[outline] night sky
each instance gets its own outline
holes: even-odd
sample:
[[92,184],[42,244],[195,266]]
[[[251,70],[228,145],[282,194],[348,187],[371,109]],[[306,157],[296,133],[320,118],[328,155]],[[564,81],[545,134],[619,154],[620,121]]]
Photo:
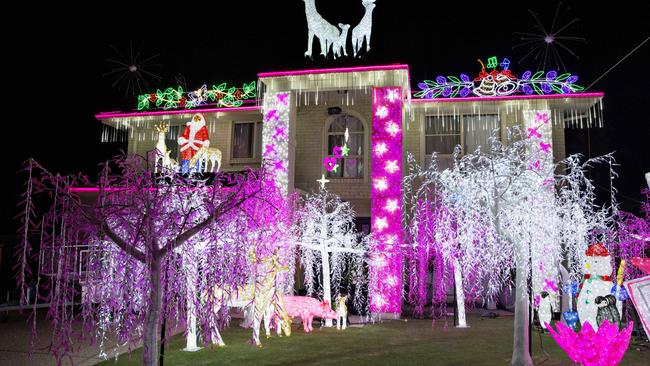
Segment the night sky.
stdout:
[[[118,57],[109,46],[113,45],[128,57],[130,43],[145,56],[160,54],[153,62],[161,65],[149,69],[163,78],[160,82],[150,79],[149,91],[175,85],[175,75],[182,74],[190,88],[225,81],[235,84],[255,80],[257,72],[311,68],[406,63],[410,65],[413,89],[420,80],[440,75],[476,74],[481,69],[476,60],[494,55],[511,58],[515,72],[537,67],[537,62],[531,58],[517,65],[527,48],[511,48],[520,41],[513,32],[537,32],[528,8],[534,10],[549,27],[557,5],[547,1],[527,2],[521,1],[509,6],[497,1],[484,1],[474,5],[464,1],[434,2],[377,0],[373,20],[371,52],[360,59],[323,60],[315,51],[314,61],[304,57],[307,36],[303,1],[297,0],[263,2],[254,1],[238,2],[179,2],[175,5],[152,2],[129,3],[99,2],[83,7],[66,8],[61,2],[46,6],[33,4],[28,17],[5,33],[5,73],[11,80],[4,84],[5,109],[13,113],[5,122],[9,129],[4,137],[5,177],[2,181],[2,203],[0,234],[13,235],[16,228],[16,203],[25,179],[24,175],[14,175],[23,160],[33,157],[51,171],[66,173],[84,172],[91,176],[97,174],[97,165],[127,146],[113,143],[100,143],[100,123],[92,117],[99,111],[130,110],[136,106],[136,98],[112,87],[113,78],[101,76],[111,69],[105,59]],[[604,91],[605,129],[567,130],[567,153],[599,154],[614,151],[619,164],[618,197],[624,209],[637,213],[641,190],[645,185],[643,173],[650,170],[648,103],[650,46],[650,41],[589,90]],[[570,43],[579,60],[560,50],[568,71],[579,75],[581,86],[589,84],[650,35],[650,6],[618,3],[606,7],[590,2],[564,2],[557,23],[564,24],[574,18],[581,19],[562,34],[585,37],[588,44]],[[332,1],[316,0],[318,11],[331,23],[357,24],[364,12],[360,0]],[[592,172],[599,185],[607,185],[605,168]],[[424,3],[436,4],[430,9],[423,8]]]

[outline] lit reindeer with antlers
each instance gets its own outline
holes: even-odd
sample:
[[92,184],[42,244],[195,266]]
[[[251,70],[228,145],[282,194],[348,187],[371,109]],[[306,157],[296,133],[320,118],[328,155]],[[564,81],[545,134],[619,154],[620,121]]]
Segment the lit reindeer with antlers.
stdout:
[[221,166],[222,152],[218,148],[212,147],[207,147],[203,146],[197,151],[190,161],[189,166],[192,167],[196,165],[197,161],[200,162],[199,171],[204,172],[208,172],[208,160],[210,163],[210,172],[219,172]]
[[176,161],[170,157],[171,151],[167,149],[165,142],[165,136],[169,129],[169,124],[162,122],[154,127],[158,134],[158,139],[155,150],[154,172],[157,173],[158,171],[159,161],[162,169],[173,169],[176,164]]

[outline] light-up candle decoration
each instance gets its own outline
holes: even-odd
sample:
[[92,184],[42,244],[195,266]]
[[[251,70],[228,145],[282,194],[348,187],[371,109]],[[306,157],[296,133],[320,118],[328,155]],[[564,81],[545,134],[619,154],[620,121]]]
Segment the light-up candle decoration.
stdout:
[[263,157],[266,163],[266,167],[273,176],[276,183],[284,195],[288,193],[289,143],[288,145],[290,104],[291,97],[288,92],[281,92],[279,93],[266,93],[263,105],[263,131],[262,135]]
[[375,241],[371,263],[370,304],[371,313],[397,313],[401,312],[402,257],[400,248],[401,238],[402,196],[401,182],[402,174],[402,90],[398,87],[373,88],[372,153],[372,167],[371,220],[372,230]]

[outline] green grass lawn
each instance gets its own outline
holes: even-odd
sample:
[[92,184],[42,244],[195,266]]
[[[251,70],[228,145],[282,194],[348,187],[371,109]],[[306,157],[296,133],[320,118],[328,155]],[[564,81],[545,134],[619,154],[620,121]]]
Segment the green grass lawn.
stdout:
[[[250,337],[250,330],[234,326],[223,331],[223,337],[228,346],[223,348],[205,349],[192,353],[180,351],[184,346],[184,337],[178,334],[169,342],[165,354],[165,365],[314,365],[509,365],[512,347],[512,327],[513,317],[504,317],[493,319],[482,319],[477,316],[469,316],[470,329],[456,329],[451,324],[447,330],[443,330],[444,322],[438,320],[433,328],[430,320],[386,321],[380,324],[367,325],[363,327],[352,327],[342,332],[332,328],[314,329],[314,333],[306,334],[295,323],[290,337],[262,339],[263,347],[259,349],[253,347],[246,342]],[[540,337],[535,330],[533,334],[533,357],[536,365],[571,365],[570,360],[547,333]],[[630,347],[621,365],[650,365],[650,350],[639,351]],[[141,348],[119,358],[117,365],[139,365],[141,361]],[[112,359],[100,365],[116,364]]]

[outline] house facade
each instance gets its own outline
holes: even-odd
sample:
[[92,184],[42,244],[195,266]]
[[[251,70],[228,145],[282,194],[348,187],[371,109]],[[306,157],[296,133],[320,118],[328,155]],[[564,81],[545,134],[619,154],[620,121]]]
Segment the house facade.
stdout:
[[[461,154],[485,145],[495,130],[503,140],[508,126],[531,127],[530,115],[542,111],[551,119],[543,133],[550,144],[555,162],[565,158],[564,129],[599,125],[602,121],[601,114],[603,93],[583,93],[565,89],[518,94],[507,90],[490,94],[490,90],[499,90],[501,73],[493,71],[473,80],[462,75],[455,86],[445,78],[419,84],[420,92],[413,95],[408,64],[344,68],[258,73],[256,101],[228,107],[200,103],[194,108],[100,113],[95,117],[108,127],[103,138],[128,140],[128,154],[148,155],[155,149],[160,137],[154,127],[163,121],[169,127],[164,139],[172,159],[179,160],[178,136],[196,113],[204,115],[211,145],[221,150],[221,171],[240,171],[247,167],[259,167],[264,159],[276,161],[274,175],[287,192],[309,193],[318,189],[319,179],[324,176],[329,190],[352,204],[357,215],[359,230],[378,234],[388,244],[401,243],[401,179],[406,172],[406,157],[410,152],[422,166],[436,153],[442,166],[449,165],[455,148],[459,145]],[[388,273],[394,275],[394,283],[383,283],[373,291],[383,294],[371,307],[376,311],[398,313],[400,304],[402,260],[394,246],[387,245],[376,249],[388,256]],[[345,145],[347,150],[345,156],[334,150]]]

